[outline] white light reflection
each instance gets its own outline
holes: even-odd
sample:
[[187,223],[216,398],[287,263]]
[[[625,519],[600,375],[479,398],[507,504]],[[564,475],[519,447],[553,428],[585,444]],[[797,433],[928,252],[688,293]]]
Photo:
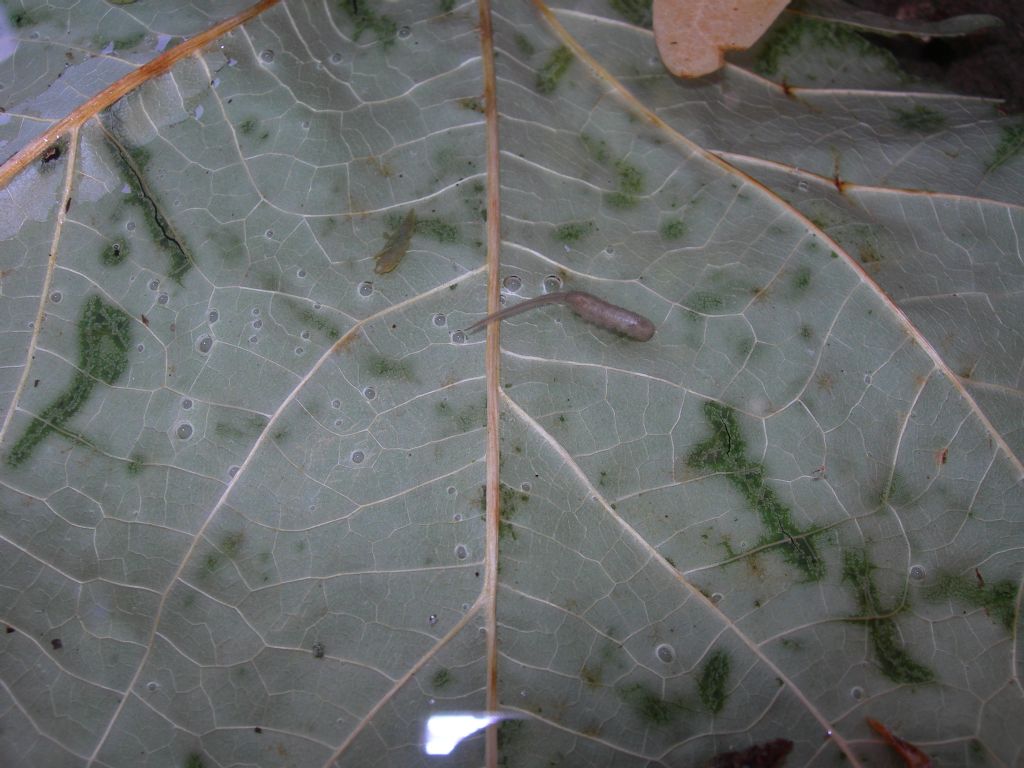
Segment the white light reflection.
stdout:
[[450,712],[431,715],[427,720],[424,731],[424,751],[430,755],[449,755],[461,741],[489,725],[508,719],[516,719],[520,715],[495,712]]

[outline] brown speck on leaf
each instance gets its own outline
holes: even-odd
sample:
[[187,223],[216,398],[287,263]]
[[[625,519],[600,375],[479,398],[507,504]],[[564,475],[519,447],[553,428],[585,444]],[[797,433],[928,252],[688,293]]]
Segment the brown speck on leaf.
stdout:
[[50,163],[60,158],[61,152],[59,145],[55,144],[48,147],[42,154],[41,158],[43,163]]
[[975,573],[979,588],[985,588],[985,582],[978,568],[975,568]]
[[40,383],[40,379],[35,379],[33,385],[34,388],[38,387],[38,386]]
[[61,638],[55,638],[51,640],[51,645],[54,650],[60,650],[63,646]]
[[148,327],[149,325],[149,321],[145,314],[140,313],[140,317],[141,321],[144,325]]

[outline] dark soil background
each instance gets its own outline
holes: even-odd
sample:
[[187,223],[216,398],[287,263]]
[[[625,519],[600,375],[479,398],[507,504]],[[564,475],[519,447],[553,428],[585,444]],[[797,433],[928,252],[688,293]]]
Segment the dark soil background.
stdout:
[[906,71],[919,77],[941,83],[951,92],[1005,99],[1004,109],[1009,113],[1024,113],[1024,0],[852,0],[853,5],[892,17],[933,21],[953,16],[974,13],[988,14],[1001,18],[1005,26],[976,33],[966,37],[935,39],[925,42],[906,37],[871,37],[875,42],[892,51]]

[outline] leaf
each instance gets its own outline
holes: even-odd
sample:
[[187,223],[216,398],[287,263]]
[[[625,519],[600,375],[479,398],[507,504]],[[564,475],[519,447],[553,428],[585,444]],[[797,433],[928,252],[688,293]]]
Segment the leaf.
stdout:
[[902,34],[926,40],[937,37],[955,37],[1002,26],[1002,21],[997,17],[986,14],[964,14],[936,21],[925,21],[918,19],[898,19],[861,9],[842,0],[798,0],[790,7],[793,12],[821,21],[841,23],[869,33],[888,35]]
[[[1015,763],[1022,703],[1019,660],[1024,429],[1019,360],[1024,359],[1020,118],[1001,118],[995,104],[911,84],[888,57],[846,28],[788,18],[714,77],[682,83],[663,71],[640,3],[396,3],[123,5],[93,1],[10,12],[17,53],[4,60],[0,226],[4,399],[0,436],[0,547],[5,766],[419,765],[428,715],[498,709],[506,721],[459,744],[450,759],[460,765],[704,765],[722,754],[761,755],[757,745],[793,743],[787,764],[897,765],[865,718],[882,721],[941,765]],[[654,320],[656,335],[640,345],[550,305],[508,319],[467,340],[461,331],[490,312],[557,290],[585,290]],[[369,257],[415,207],[415,254],[381,277]]]

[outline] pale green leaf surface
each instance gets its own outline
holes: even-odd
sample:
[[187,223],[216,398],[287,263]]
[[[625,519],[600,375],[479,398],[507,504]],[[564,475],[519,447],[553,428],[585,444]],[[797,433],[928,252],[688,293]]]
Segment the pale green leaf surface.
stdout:
[[895,18],[864,10],[842,0],[799,0],[789,7],[794,12],[822,21],[840,23],[870,33],[890,35],[906,35],[928,40],[932,38],[962,36],[990,28],[1002,26],[1000,18],[986,14],[964,14],[933,21],[914,18]]
[[[651,317],[659,331],[646,345],[619,338],[552,305],[502,323],[497,693],[503,707],[523,717],[499,728],[501,765],[701,766],[714,754],[781,737],[795,742],[789,765],[899,765],[864,722],[871,716],[925,749],[939,765],[1014,765],[1022,758],[1020,649],[1022,386],[1021,156],[1012,152],[1015,121],[998,118],[991,103],[906,88],[866,51],[838,66],[813,34],[778,59],[828,79],[791,97],[745,63],[690,84],[661,72],[651,35],[597,0],[554,12],[554,26],[530,3],[503,3],[493,12],[500,135],[502,271],[510,304],[561,286],[591,292]],[[37,160],[6,187],[0,208],[2,452],[0,475],[0,681],[0,751],[13,766],[321,765],[439,765],[420,750],[422,722],[431,712],[484,709],[489,682],[484,501],[487,390],[483,335],[452,338],[485,310],[486,143],[478,8],[359,2],[395,25],[356,31],[344,4],[282,3],[136,91],[79,131],[66,220],[59,222],[70,152],[46,165]],[[125,71],[128,59],[66,94],[52,64],[62,49],[41,34],[36,62],[7,70],[9,152]],[[76,4],[83,41],[104,14],[137,19],[146,34],[191,34],[240,9],[188,10],[193,24],[149,5]],[[373,257],[412,207],[420,223],[397,270],[376,276]],[[82,315],[99,305],[128,335],[82,332]],[[441,765],[480,765],[486,754],[481,733]],[[598,68],[570,53],[560,80],[548,65],[560,45],[579,44]],[[85,394],[56,420],[62,392]],[[26,445],[41,416],[56,428]]]

